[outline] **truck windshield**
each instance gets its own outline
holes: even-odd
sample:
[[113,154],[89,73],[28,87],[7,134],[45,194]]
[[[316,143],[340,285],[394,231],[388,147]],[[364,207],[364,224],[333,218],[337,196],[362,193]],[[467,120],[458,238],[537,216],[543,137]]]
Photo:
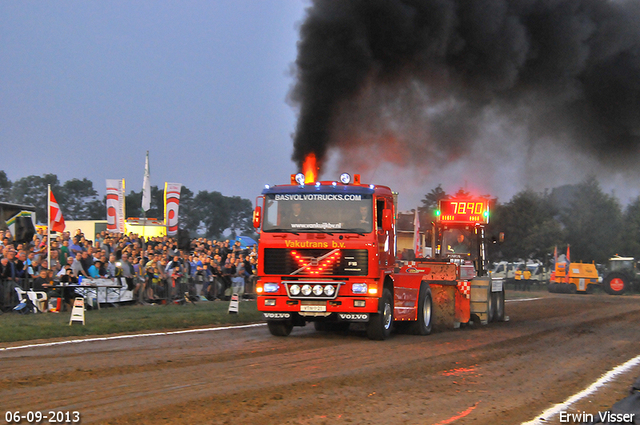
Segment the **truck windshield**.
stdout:
[[372,204],[372,195],[339,193],[289,194],[265,194],[265,204],[263,222],[263,231],[270,232],[288,232],[292,233],[309,232],[369,233],[373,231]]
[[461,229],[448,229],[443,231],[442,240],[442,253],[444,257],[466,259],[475,261],[477,258],[477,248],[473,248],[477,246],[476,235],[467,230]]

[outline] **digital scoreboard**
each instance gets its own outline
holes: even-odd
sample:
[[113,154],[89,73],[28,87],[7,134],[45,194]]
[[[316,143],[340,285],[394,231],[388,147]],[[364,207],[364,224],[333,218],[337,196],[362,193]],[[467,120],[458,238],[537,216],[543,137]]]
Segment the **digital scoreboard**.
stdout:
[[436,214],[436,220],[441,223],[464,223],[485,224],[489,224],[489,202],[485,199],[450,199],[439,201],[439,208]]

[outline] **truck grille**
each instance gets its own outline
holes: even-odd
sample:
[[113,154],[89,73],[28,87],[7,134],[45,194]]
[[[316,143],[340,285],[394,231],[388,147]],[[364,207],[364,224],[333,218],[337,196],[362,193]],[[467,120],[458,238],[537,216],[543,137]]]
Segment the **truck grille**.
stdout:
[[366,249],[299,249],[277,248],[265,248],[263,261],[265,275],[286,275],[306,277],[331,276],[366,276],[368,272],[368,257]]

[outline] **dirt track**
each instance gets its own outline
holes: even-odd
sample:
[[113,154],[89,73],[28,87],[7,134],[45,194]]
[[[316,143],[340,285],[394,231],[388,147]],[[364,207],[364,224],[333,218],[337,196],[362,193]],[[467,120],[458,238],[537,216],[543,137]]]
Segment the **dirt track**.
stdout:
[[[310,326],[295,329],[289,338],[271,337],[265,326],[231,330],[115,340],[1,351],[0,407],[3,415],[7,410],[80,411],[83,423],[196,424],[205,423],[258,424],[447,424],[518,424],[532,419],[547,408],[580,391],[614,367],[640,354],[640,296],[575,295],[532,293],[545,299],[507,303],[508,322],[470,329],[436,333],[426,337],[397,335],[384,342],[368,341],[363,332],[352,331],[347,334],[318,333]],[[593,413],[624,397],[630,384],[640,373],[637,367],[597,394],[576,404],[575,408]],[[545,423],[560,423],[557,418]]]

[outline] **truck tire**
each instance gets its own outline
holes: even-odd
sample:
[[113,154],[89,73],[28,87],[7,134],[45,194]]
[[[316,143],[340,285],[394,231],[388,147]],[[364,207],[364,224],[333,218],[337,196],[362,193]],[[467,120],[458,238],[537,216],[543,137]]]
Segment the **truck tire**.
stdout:
[[429,335],[432,330],[432,298],[430,289],[427,283],[422,283],[420,288],[418,304],[417,320],[410,325],[410,333],[417,335]]
[[279,336],[283,337],[288,336],[291,332],[293,328],[293,322],[286,320],[288,321],[266,321],[270,332],[274,336]]
[[494,319],[496,311],[496,300],[495,293],[491,291],[491,286],[488,287],[487,306],[487,323],[491,323]]
[[568,293],[572,294],[576,294],[577,292],[577,288],[576,284],[572,283],[568,285]]
[[496,295],[495,304],[495,313],[493,319],[495,321],[504,321],[505,317],[505,291],[503,287],[502,291],[492,293]]
[[370,319],[366,328],[368,338],[372,340],[384,340],[389,337],[393,323],[393,298],[391,292],[388,288],[385,288],[379,301],[378,312],[370,315]]
[[620,295],[625,293],[629,287],[629,280],[627,276],[621,273],[616,272],[612,272],[606,276],[603,281],[602,286],[605,292],[610,295]]

